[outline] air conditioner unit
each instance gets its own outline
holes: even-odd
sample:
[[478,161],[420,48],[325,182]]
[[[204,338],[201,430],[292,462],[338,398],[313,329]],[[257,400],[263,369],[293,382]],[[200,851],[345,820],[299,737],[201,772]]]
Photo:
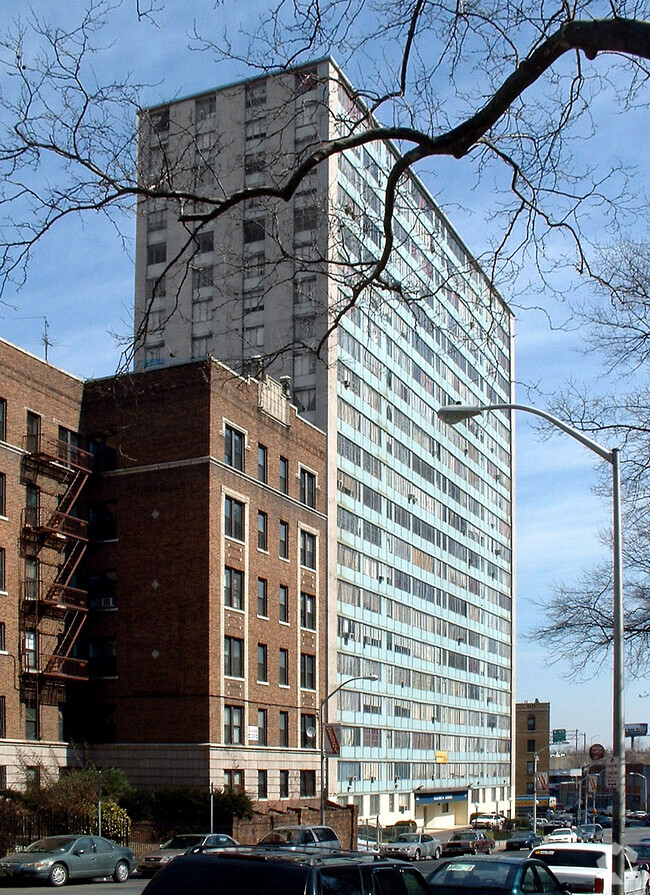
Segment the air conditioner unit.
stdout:
[[116,608],[117,602],[115,596],[105,596],[101,598],[101,608]]

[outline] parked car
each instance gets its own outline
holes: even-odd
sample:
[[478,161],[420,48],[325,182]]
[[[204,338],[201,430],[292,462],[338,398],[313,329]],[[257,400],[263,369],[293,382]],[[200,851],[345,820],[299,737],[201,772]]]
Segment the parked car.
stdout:
[[[604,895],[612,895],[612,845],[599,843],[547,843],[533,849],[530,856],[543,861],[563,884],[573,891],[580,892],[598,892]],[[624,888],[626,895],[645,895],[650,885],[650,875],[645,869],[632,866],[636,856],[626,848],[624,879]]]
[[23,851],[10,854],[0,859],[0,881],[11,882],[29,882],[37,880],[47,881],[51,886],[62,887],[71,879],[89,879],[101,877],[112,877],[116,883],[124,883],[135,866],[133,851],[129,848],[120,846],[110,840],[96,836],[59,835],[37,840]]
[[561,827],[550,831],[546,838],[547,842],[551,843],[560,842],[567,842],[574,843],[578,842],[578,837],[576,832],[574,829],[567,827]]
[[137,871],[145,877],[154,875],[171,860],[186,852],[191,848],[197,846],[207,846],[218,848],[238,845],[235,839],[225,834],[179,834],[166,841],[157,849],[139,856],[137,863]]
[[470,858],[458,857],[443,861],[432,871],[426,877],[434,895],[473,895],[477,892],[485,891],[492,895],[518,895],[523,892],[542,892],[546,895],[567,895],[566,890],[542,861],[516,856],[491,856],[480,855]]
[[277,827],[265,834],[259,841],[258,845],[268,847],[298,848],[313,847],[331,850],[335,849],[340,850],[341,846],[338,838],[334,830],[326,826],[293,825]]
[[401,833],[393,840],[383,844],[380,849],[381,854],[388,857],[418,860],[429,858],[439,859],[442,854],[442,845],[441,841],[426,833]]
[[442,853],[446,856],[468,854],[476,854],[481,852],[489,855],[494,847],[494,841],[482,830],[469,829],[454,832],[448,841],[442,845]]
[[603,842],[603,828],[600,824],[594,823],[586,823],[576,827],[576,833],[579,841],[588,842]]
[[650,839],[644,839],[639,841],[626,843],[629,850],[631,861],[634,865],[642,864],[650,867]]
[[530,830],[514,832],[505,843],[505,851],[525,849],[529,851],[537,845],[542,844],[542,836]]
[[339,895],[343,892],[359,895],[372,895],[379,892],[409,893],[409,895],[431,895],[431,889],[419,870],[401,861],[392,860],[368,853],[314,853],[252,847],[247,850],[242,847],[236,851],[207,854],[185,854],[171,862],[149,882],[143,891],[143,895],[212,895],[218,892],[247,895]]
[[480,814],[473,818],[472,824],[475,828],[492,829],[498,830],[502,829],[507,819],[502,815],[495,813],[488,813],[486,814]]

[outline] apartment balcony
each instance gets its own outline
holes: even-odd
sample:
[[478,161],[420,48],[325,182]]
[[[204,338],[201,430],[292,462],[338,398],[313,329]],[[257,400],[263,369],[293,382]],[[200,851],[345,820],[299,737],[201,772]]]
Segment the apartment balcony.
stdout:
[[78,470],[89,474],[92,468],[93,457],[91,453],[80,448],[63,439],[47,438],[41,435],[26,435],[24,439],[24,447],[31,460],[44,464]]
[[29,579],[22,582],[22,590],[23,610],[28,611],[37,609],[41,610],[51,608],[67,611],[72,610],[86,611],[88,603],[88,596],[86,591],[81,589],[72,587],[59,582],[46,582],[39,579]]
[[55,655],[44,655],[40,657],[40,663],[36,663],[33,655],[23,655],[21,663],[23,675],[27,680],[31,679],[35,682],[38,676],[52,680],[67,681],[75,680],[82,681],[88,681],[88,660]]
[[47,512],[37,507],[26,507],[23,511],[23,529],[32,533],[54,539],[71,538],[84,541],[88,540],[88,522],[57,509],[52,512]]

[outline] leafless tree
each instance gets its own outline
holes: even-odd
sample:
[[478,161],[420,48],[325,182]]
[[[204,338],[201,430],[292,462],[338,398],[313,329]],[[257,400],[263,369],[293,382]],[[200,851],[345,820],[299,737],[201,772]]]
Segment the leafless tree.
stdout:
[[[560,415],[573,425],[589,433],[606,445],[621,447],[624,503],[624,544],[625,636],[630,674],[644,678],[650,670],[650,394],[647,368],[650,343],[650,249],[647,244],[627,241],[603,249],[596,263],[598,290],[596,300],[575,308],[585,331],[584,351],[595,353],[602,363],[602,375],[598,381],[582,386],[572,383],[550,399]],[[543,606],[544,620],[530,636],[543,639],[553,658],[569,664],[577,676],[594,672],[607,659],[612,639],[612,593],[611,566],[603,565],[583,572],[576,581],[561,583],[550,601]],[[607,469],[599,487],[606,494],[611,486]]]
[[[107,214],[121,234],[122,215],[131,213],[137,199],[174,199],[189,225],[185,256],[192,258],[193,231],[252,201],[285,204],[323,160],[353,148],[388,138],[403,150],[386,177],[380,252],[355,273],[352,303],[374,282],[400,297],[402,287],[385,276],[394,241],[393,213],[405,172],[446,158],[471,165],[479,182],[493,182],[491,217],[493,238],[488,268],[497,284],[520,264],[534,262],[543,282],[563,259],[582,271],[590,271],[589,239],[585,221],[611,227],[631,221],[638,211],[639,183],[630,191],[625,172],[612,165],[607,171],[585,159],[583,147],[596,140],[603,95],[609,109],[628,109],[647,102],[647,61],[650,57],[650,28],[644,3],[525,0],[393,0],[282,0],[272,5],[245,47],[208,23],[192,36],[193,49],[245,61],[248,72],[277,70],[327,52],[340,56],[360,85],[356,99],[366,111],[344,132],[299,157],[281,179],[220,194],[197,181],[190,185],[169,165],[158,180],[143,179],[136,163],[135,124],[141,90],[125,78],[103,85],[93,73],[106,23],[125,9],[109,0],[92,0],[75,28],[62,29],[33,13],[10,28],[1,40],[3,83],[0,99],[0,288],[25,282],[32,249],[69,216]],[[139,1],[134,16],[156,20],[156,3]]]

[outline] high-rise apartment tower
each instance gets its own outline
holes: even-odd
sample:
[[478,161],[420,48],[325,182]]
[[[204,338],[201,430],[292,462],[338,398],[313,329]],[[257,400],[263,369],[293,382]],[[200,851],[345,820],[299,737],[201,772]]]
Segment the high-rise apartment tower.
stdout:
[[[371,270],[384,245],[384,198],[387,174],[400,149],[379,139],[330,156],[303,178],[289,201],[254,193],[223,216],[209,217],[215,202],[240,190],[283,185],[314,148],[369,124],[369,114],[336,64],[328,58],[300,68],[228,86],[144,111],[140,121],[140,176],[158,195],[140,203],[137,230],[135,327],[142,338],[135,360],[139,368],[210,354],[240,372],[267,370],[277,379],[289,377],[297,410],[327,433],[328,477],[317,487],[327,489],[329,636],[331,664],[326,694],[355,677],[322,705],[324,717],[342,723],[342,755],[330,764],[329,797],[357,801],[361,818],[379,816],[386,823],[410,817],[427,826],[466,821],[474,807],[504,809],[512,795],[513,657],[514,636],[512,430],[508,414],[494,413],[454,429],[441,425],[434,412],[443,404],[509,402],[512,384],[512,315],[420,180],[411,172],[401,178],[393,221],[394,247],[380,283],[367,287],[349,308],[353,286]],[[171,198],[169,187],[184,193],[182,201]]]

